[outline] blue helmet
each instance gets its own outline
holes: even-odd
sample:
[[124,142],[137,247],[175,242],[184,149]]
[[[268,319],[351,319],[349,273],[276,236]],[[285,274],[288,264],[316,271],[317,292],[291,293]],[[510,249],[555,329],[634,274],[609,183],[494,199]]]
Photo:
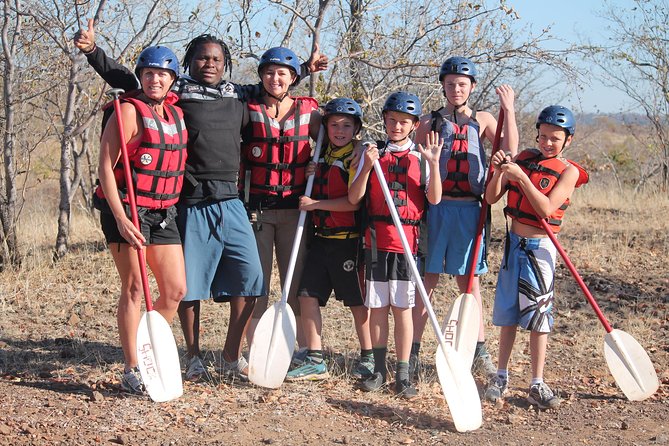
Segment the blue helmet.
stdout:
[[473,82],[476,82],[477,71],[473,62],[467,58],[458,56],[452,56],[445,60],[441,67],[439,75],[439,81],[442,82],[444,77],[449,74],[465,75],[470,77]]
[[179,74],[179,63],[177,57],[172,50],[164,46],[152,46],[144,49],[138,57],[135,69],[135,73],[138,78],[140,77],[140,70],[147,67],[171,70],[178,78]]
[[575,131],[575,119],[571,111],[566,107],[558,105],[552,105],[543,109],[538,116],[536,123],[537,130],[541,124],[551,124],[562,128],[566,131],[568,135],[574,135]]
[[391,94],[386,100],[383,107],[382,112],[391,111],[395,111],[405,113],[413,116],[417,118],[421,117],[422,111],[421,102],[416,95],[400,91]]
[[285,66],[293,70],[296,76],[295,85],[299,82],[300,78],[301,69],[299,60],[296,54],[290,49],[283,47],[273,47],[264,52],[260,59],[260,62],[258,66],[258,73],[260,74],[264,66],[272,64],[277,65]]
[[330,115],[336,114],[352,116],[361,122],[363,113],[359,104],[352,99],[344,97],[333,99],[326,104],[324,108],[325,114],[326,117]]

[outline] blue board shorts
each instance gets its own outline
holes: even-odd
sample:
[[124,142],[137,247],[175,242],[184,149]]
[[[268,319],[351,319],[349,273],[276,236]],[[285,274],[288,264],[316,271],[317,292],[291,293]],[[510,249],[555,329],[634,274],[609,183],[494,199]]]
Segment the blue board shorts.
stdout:
[[211,295],[217,301],[229,301],[231,297],[242,296],[261,296],[265,294],[262,269],[252,228],[242,202],[238,198],[215,202],[206,201],[192,206],[180,206],[177,220],[182,239],[186,271],[187,291],[184,301],[207,300]]
[[[428,225],[428,252],[425,261],[425,273],[443,273],[462,276],[467,274],[471,261],[471,252],[473,248],[481,207],[479,201],[465,201],[443,200],[438,204],[429,206],[427,217]],[[478,256],[478,261],[475,274],[479,275],[488,271],[485,253],[485,228],[484,230]]]
[[549,238],[523,238],[509,231],[507,243],[508,248],[504,255],[498,278],[493,309],[493,324],[497,326],[511,326],[520,325],[523,329],[545,333],[550,332],[553,325],[553,317],[552,313],[554,294],[554,279],[556,256],[556,249]]

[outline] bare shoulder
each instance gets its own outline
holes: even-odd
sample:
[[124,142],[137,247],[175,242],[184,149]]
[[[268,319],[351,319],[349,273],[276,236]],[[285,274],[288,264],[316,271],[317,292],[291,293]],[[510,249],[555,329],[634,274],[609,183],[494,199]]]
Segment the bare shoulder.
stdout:
[[494,116],[490,112],[484,111],[476,111],[476,121],[480,124],[481,130],[488,127],[496,127],[496,120]]

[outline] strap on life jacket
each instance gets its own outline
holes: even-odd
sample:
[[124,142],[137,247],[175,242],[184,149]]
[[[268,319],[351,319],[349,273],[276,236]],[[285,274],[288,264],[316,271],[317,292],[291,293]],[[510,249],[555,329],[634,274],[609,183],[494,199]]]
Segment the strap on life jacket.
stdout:
[[[378,252],[376,232],[374,222],[379,221],[394,224],[394,222],[391,215],[383,216],[371,216],[364,205],[361,215],[362,229],[361,233],[364,239],[365,228],[370,230],[370,249],[372,266],[376,265],[378,261]],[[407,206],[406,200],[393,195],[392,191],[404,190],[404,186],[395,180],[394,182],[387,183],[395,206]],[[427,212],[423,212],[421,219],[415,220],[411,219],[399,218],[401,225],[420,226],[422,221],[426,221],[426,216]],[[421,156],[420,161],[421,178],[420,176],[420,187],[425,191],[425,187],[427,172],[426,162]],[[408,173],[406,167],[395,165],[389,165],[388,169],[390,173]],[[386,141],[376,141],[377,146],[382,157],[385,153]],[[367,187],[367,201],[369,198],[369,190],[371,175],[369,176]]]
[[[299,152],[300,142],[309,140],[308,132],[305,134],[300,134],[301,122],[301,100],[295,100],[294,123],[294,130],[295,134],[290,136],[280,135],[279,137],[269,136],[260,137],[251,135],[248,142],[262,142],[271,145],[278,145],[278,159],[283,159],[285,145],[292,142],[293,160],[297,160]],[[300,163],[295,161],[291,163],[279,163],[261,162],[250,159],[246,159],[246,164],[250,166],[259,167],[266,170],[266,178],[264,184],[253,184],[253,188],[274,192],[286,192],[295,189],[304,189],[305,185],[270,185],[271,170],[290,170],[293,178],[295,175],[295,171],[299,168],[303,168],[308,165],[309,160]],[[272,130],[271,121],[266,112],[266,107],[261,107],[266,135],[272,135]],[[267,147],[268,155],[271,153],[271,148]]]

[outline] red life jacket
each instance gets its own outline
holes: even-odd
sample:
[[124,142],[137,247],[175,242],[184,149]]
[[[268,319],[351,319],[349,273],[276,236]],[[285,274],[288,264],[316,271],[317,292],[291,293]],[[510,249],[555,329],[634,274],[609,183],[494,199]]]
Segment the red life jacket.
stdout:
[[[127,146],[135,190],[137,206],[149,209],[165,209],[177,203],[182,187],[187,155],[187,131],[184,123],[182,110],[173,105],[179,98],[171,91],[163,103],[167,119],[158,116],[153,109],[144,102],[135,98],[124,98],[123,101],[133,104],[142,119],[143,126],[142,139]],[[124,203],[129,203],[126,189],[122,161],[120,160],[114,167],[114,174],[121,198]],[[95,192],[98,198],[103,199],[104,195],[101,186]]]
[[[408,242],[414,255],[417,250],[418,229],[425,206],[424,176],[420,153],[414,150],[408,150],[400,152],[387,151],[378,159],[383,172],[405,233]],[[365,236],[365,246],[371,248],[373,252],[377,246],[380,251],[404,253],[400,237],[394,225],[379,182],[376,174],[372,173],[369,180],[366,209],[368,226]],[[380,149],[384,143],[378,143]]]
[[[344,197],[348,195],[349,169],[350,162],[345,159],[352,153],[353,144],[349,143],[344,155],[328,163],[328,154],[332,149],[331,145],[326,149],[325,153],[319,160],[313,184],[312,197],[317,200],[326,200]],[[315,227],[316,234],[326,237],[334,235],[346,235],[346,239],[353,236],[357,237],[359,227],[356,221],[355,211],[348,211],[344,212],[321,210],[312,211],[312,220]]]
[[[317,109],[318,104],[312,97],[296,98],[293,110],[280,128],[280,123],[267,115],[267,106],[256,101],[249,101],[248,106],[251,123],[251,134],[245,136],[242,150],[243,160],[239,185],[248,188],[247,194],[283,198],[292,197],[296,199],[304,193],[306,185],[305,169],[310,159],[309,126],[312,111]],[[250,178],[246,179],[246,170],[250,170]]]
[[[527,149],[520,153],[515,161],[528,176],[535,187],[545,195],[548,195],[559,179],[562,173],[570,164],[575,166],[579,171],[579,176],[575,187],[579,187],[588,182],[588,174],[581,166],[570,160],[562,160],[555,157],[551,158],[544,158],[538,149]],[[524,195],[517,182],[509,181],[506,187],[508,191],[507,206],[503,209],[506,215],[524,224],[541,228],[539,220],[529,201]],[[568,198],[556,211],[546,219],[554,233],[559,233],[564,213],[571,202]]]
[[486,170],[486,158],[485,149],[480,139],[480,127],[476,119],[476,112],[473,110],[469,122],[461,126],[444,119],[440,111],[432,111],[432,130],[439,132],[444,141],[439,163],[442,180],[442,195],[454,197],[462,197],[469,196],[478,198],[483,194]]

